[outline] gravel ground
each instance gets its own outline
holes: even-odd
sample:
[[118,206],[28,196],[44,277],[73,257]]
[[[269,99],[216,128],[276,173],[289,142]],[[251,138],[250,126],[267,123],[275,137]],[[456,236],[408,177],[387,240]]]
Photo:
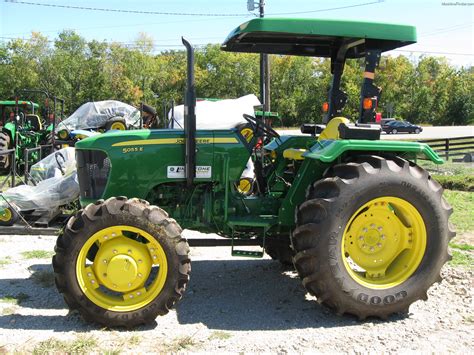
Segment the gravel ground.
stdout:
[[[231,258],[229,248],[193,248],[191,281],[184,298],[168,315],[158,318],[155,324],[130,331],[104,329],[84,323],[76,313],[69,314],[63,301],[53,285],[53,277],[50,257],[55,241],[55,237],[15,236],[0,236],[0,353],[27,352],[43,353],[48,351],[63,352],[129,353],[162,352],[279,352],[370,352],[374,353],[406,351],[472,353],[474,346],[474,314],[473,310],[474,274],[472,270],[447,266],[443,270],[444,281],[430,288],[428,301],[413,303],[408,317],[395,316],[386,321],[372,320],[361,322],[352,317],[335,315],[306,294],[295,272],[282,269],[279,263],[268,259]],[[41,250],[49,253],[24,253],[32,250]]]

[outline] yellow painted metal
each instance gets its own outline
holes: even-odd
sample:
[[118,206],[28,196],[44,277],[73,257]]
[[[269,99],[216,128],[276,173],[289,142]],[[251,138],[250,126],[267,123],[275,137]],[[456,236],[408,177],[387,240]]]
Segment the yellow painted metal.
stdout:
[[427,241],[426,227],[422,217],[416,208],[406,200],[391,196],[387,196],[374,199],[361,206],[353,215],[348,222],[344,232],[341,249],[345,267],[353,279],[363,286],[374,289],[387,289],[399,285],[408,279],[417,269],[424,255]]
[[238,192],[245,195],[249,194],[251,190],[253,181],[249,178],[241,178],[238,183],[237,188]]
[[68,138],[68,134],[69,135],[67,130],[62,130],[58,132],[58,137],[62,140],[64,140]]
[[321,133],[318,138],[319,141],[324,140],[330,140],[339,139],[339,132],[338,128],[340,124],[344,123],[345,124],[350,123],[350,120],[344,117],[333,117],[329,122]]
[[290,149],[285,149],[283,152],[283,157],[287,159],[294,160],[304,160],[304,158],[303,154],[307,152],[307,150],[306,149],[302,149],[288,148]]
[[11,208],[2,208],[0,212],[0,221],[5,222],[7,222],[11,220],[13,215],[11,210],[9,209]]
[[[117,225],[100,230],[90,237],[80,250],[76,264],[76,273],[78,284],[86,297],[101,308],[117,312],[125,312],[139,309],[150,303],[161,293],[167,277],[168,267],[166,255],[160,243],[150,234],[140,228],[124,225]],[[93,244],[99,247],[92,264],[87,261],[87,256]]]
[[[119,142],[112,144],[113,147],[120,146],[151,145],[174,144],[185,144],[185,138],[158,138],[160,139],[155,139],[133,140],[129,141]],[[231,138],[218,137],[214,138],[196,138],[196,144],[214,144],[218,143],[231,144],[236,144],[240,142],[235,138]]]
[[115,130],[126,130],[126,127],[124,123],[119,121],[115,122],[114,121],[110,127],[110,129]]

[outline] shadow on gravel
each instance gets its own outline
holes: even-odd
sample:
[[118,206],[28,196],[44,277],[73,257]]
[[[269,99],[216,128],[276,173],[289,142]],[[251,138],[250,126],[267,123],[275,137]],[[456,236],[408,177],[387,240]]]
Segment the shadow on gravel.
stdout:
[[[178,320],[182,324],[189,324],[202,323],[210,329],[235,330],[278,330],[291,329],[340,327],[361,324],[354,316],[338,316],[330,310],[319,304],[313,299],[306,299],[306,293],[296,272],[284,270],[278,262],[269,260],[232,260],[218,261],[204,260],[192,262],[192,268],[191,281],[183,299],[176,307]],[[391,321],[401,319],[393,317]],[[372,322],[380,320],[368,320]]]
[[[270,260],[235,260],[197,260],[192,262],[191,280],[183,299],[179,302],[176,308],[177,319],[180,324],[203,324],[210,329],[231,330],[275,330],[317,328],[344,327],[361,324],[353,316],[338,316],[325,307],[320,305],[313,299],[306,299],[306,293],[296,273],[282,268],[278,262]],[[0,329],[23,329],[85,332],[102,328],[101,326],[87,324],[76,312],[65,315],[42,315],[40,309],[67,310],[66,305],[54,286],[52,266],[48,264],[31,266],[29,269],[32,273],[28,279],[0,279],[0,298],[11,296],[15,297],[21,294],[21,307],[36,309],[39,314],[29,315],[13,314],[0,316]],[[155,323],[136,328],[137,331],[148,331],[160,326],[160,316]],[[389,321],[396,322],[404,317],[391,317]],[[380,323],[380,320],[372,319],[368,322]]]
[[31,274],[29,278],[24,279],[22,278],[0,279],[0,298],[8,297],[19,298],[21,302],[21,306],[30,308],[41,309],[63,309],[66,307],[62,297],[58,292],[54,284],[54,274],[51,264],[36,264],[27,268]]

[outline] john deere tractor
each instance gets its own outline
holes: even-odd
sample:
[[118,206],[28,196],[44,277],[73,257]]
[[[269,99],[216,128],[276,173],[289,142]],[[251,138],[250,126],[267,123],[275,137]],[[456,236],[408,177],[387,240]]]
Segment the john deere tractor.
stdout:
[[[386,318],[394,313],[405,312],[414,301],[427,298],[427,289],[440,279],[440,269],[448,259],[448,241],[455,235],[448,222],[452,209],[442,196],[443,189],[425,170],[416,164],[416,159],[428,159],[439,165],[443,162],[427,144],[380,140],[380,126],[372,125],[380,90],[372,82],[382,52],[414,43],[416,39],[415,27],[364,22],[305,19],[252,19],[233,30],[222,45],[225,51],[309,56],[330,58],[333,77],[329,97],[329,109],[321,125],[308,124],[301,127],[305,135],[281,136],[261,119],[246,115],[247,126],[226,130],[195,130],[195,94],[192,45],[183,40],[188,52],[184,130],[141,130],[118,132],[85,139],[75,144],[82,210],[70,219],[58,239],[53,260],[56,284],[70,308],[78,310],[86,320],[109,326],[133,326],[154,321],[157,316],[166,314],[184,294],[191,272],[189,246],[230,245],[233,255],[260,257],[266,252],[284,263],[293,263],[306,290],[339,314],[350,313],[362,319],[371,316]],[[365,58],[358,117],[354,117],[355,124],[340,115],[348,96],[340,88],[345,61],[352,58]],[[255,189],[250,195],[239,192],[239,179],[250,158],[255,163]],[[226,238],[185,240],[181,235],[182,228],[216,233]]]

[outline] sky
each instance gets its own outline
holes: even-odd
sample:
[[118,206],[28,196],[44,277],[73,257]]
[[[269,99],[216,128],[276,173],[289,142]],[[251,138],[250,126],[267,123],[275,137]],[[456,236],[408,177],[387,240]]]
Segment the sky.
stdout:
[[[194,44],[221,43],[230,31],[238,25],[255,17],[256,12],[247,12],[247,0],[122,0],[93,0],[0,0],[0,40],[7,41],[12,38],[29,38],[32,31],[39,32],[53,40],[63,29],[74,30],[88,40],[113,41],[131,45],[141,31],[153,37],[156,51],[181,48],[180,37],[185,36]],[[291,17],[356,20],[409,24],[417,27],[418,43],[405,47],[400,51],[389,53],[393,55],[404,54],[415,58],[422,54],[446,56],[454,66],[472,66],[474,61],[474,0],[333,0],[329,1],[311,0],[266,0],[265,11],[267,17]],[[134,11],[130,13],[68,8],[66,6]],[[179,15],[163,14],[158,13],[179,13]],[[198,14],[205,14],[213,16],[198,16]],[[36,4],[51,5],[53,6],[40,6]]]

